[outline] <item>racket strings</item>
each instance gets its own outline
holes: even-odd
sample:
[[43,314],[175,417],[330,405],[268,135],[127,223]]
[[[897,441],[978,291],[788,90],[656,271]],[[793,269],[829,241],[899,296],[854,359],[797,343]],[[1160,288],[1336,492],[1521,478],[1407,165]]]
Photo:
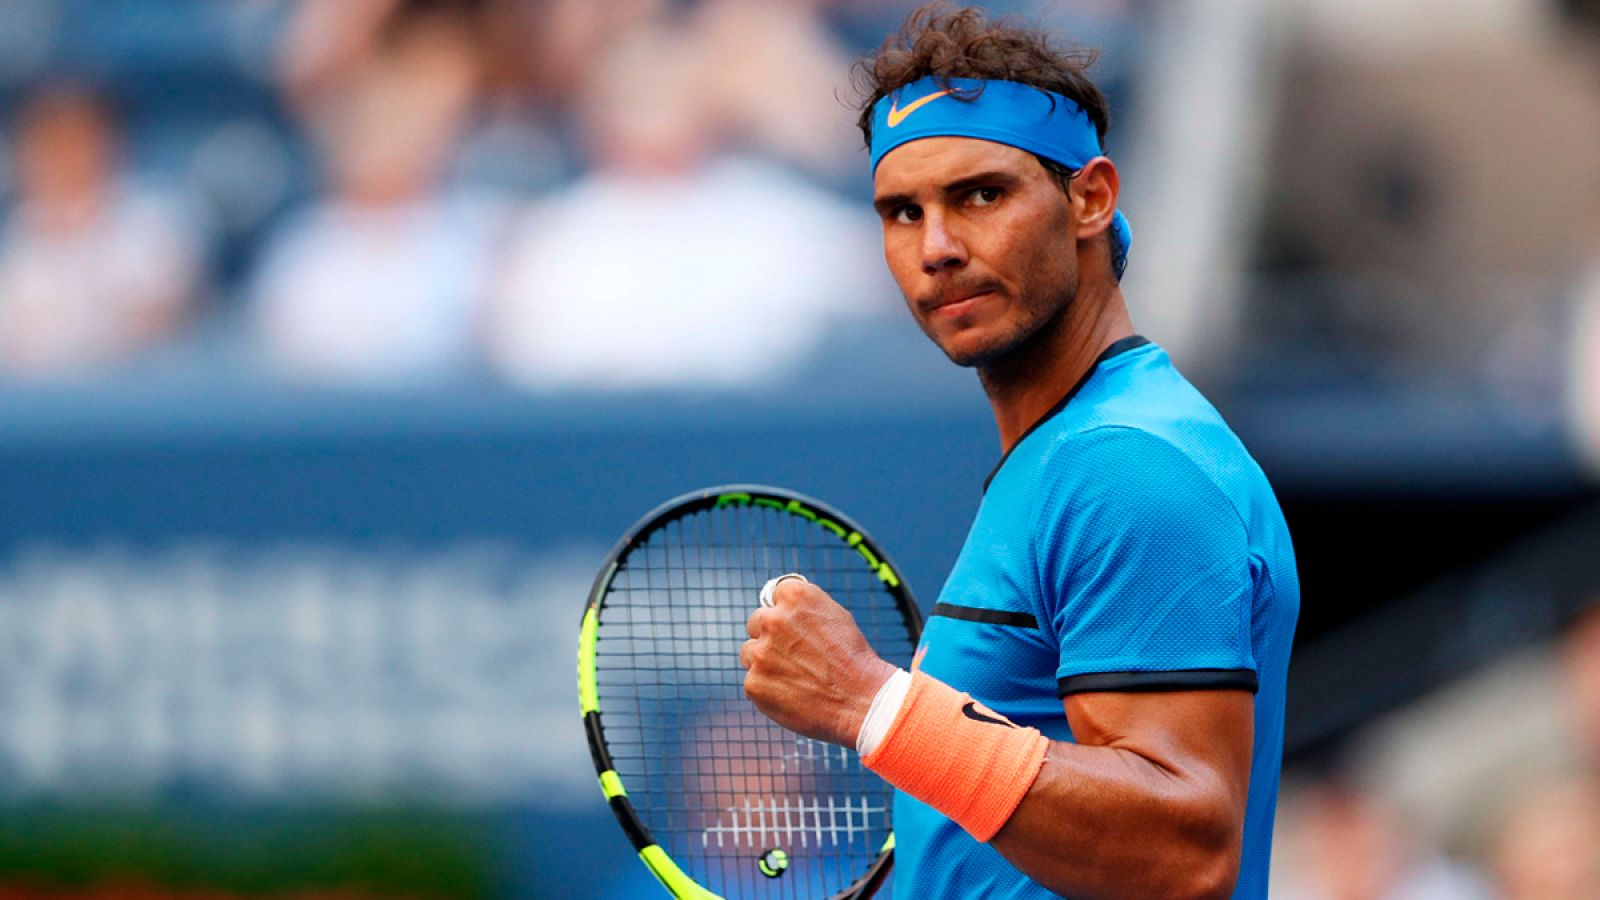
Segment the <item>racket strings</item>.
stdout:
[[[868,870],[890,832],[890,787],[862,767],[854,752],[797,736],[765,718],[743,695],[743,671],[736,661],[761,584],[780,573],[799,571],[848,609],[876,650],[895,665],[908,666],[913,649],[910,631],[894,597],[862,554],[831,532],[794,514],[754,506],[703,510],[667,523],[626,555],[601,608],[596,670],[606,743],[633,806],[657,840],[694,879],[723,895],[810,898],[832,896]],[[774,848],[788,854],[788,870],[774,878],[763,875],[757,861]]]

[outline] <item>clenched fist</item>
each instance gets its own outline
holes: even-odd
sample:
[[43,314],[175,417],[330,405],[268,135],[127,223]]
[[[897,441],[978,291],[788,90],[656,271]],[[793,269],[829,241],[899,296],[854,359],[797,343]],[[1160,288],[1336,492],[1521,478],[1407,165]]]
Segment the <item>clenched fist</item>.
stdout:
[[787,729],[811,738],[852,748],[876,692],[897,668],[875,654],[850,613],[816,585],[797,579],[786,579],[775,585],[772,607],[758,607],[750,616],[746,625],[750,638],[742,646],[738,660],[747,671],[743,689],[759,710]]

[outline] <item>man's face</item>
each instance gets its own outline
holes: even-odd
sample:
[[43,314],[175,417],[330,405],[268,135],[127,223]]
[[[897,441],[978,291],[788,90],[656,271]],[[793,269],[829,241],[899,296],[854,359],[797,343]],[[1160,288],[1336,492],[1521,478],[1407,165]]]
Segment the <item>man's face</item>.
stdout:
[[886,261],[921,329],[959,366],[983,366],[1006,355],[1066,311],[1078,291],[1078,276],[1074,214],[1068,198],[1033,155],[1009,146],[972,138],[940,137],[912,141],[893,150],[881,160],[874,177],[874,202],[882,221]]

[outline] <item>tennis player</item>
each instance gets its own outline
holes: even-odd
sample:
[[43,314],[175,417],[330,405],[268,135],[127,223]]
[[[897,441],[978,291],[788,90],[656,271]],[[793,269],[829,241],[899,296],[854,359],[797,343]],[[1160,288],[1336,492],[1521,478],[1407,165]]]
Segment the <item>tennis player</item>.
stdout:
[[846,611],[800,576],[779,579],[748,623],[745,693],[773,720],[801,734],[858,749],[867,766],[895,785],[896,898],[1264,897],[1282,748],[1286,672],[1300,599],[1293,552],[1282,515],[1264,474],[1210,404],[1178,373],[1162,348],[1135,333],[1119,284],[1132,239],[1118,206],[1119,172],[1101,150],[1108,110],[1080,55],[1057,51],[1044,34],[988,21],[976,10],[924,9],[861,68],[869,83],[861,123],[869,145],[886,259],[917,323],[954,363],[975,368],[993,409],[1004,454],[988,479],[976,520],[930,618],[910,673],[875,655]]

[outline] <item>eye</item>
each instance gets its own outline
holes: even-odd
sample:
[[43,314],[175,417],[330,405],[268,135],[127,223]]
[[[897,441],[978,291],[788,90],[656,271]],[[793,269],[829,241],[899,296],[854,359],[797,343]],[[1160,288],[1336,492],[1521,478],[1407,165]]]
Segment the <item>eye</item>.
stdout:
[[998,200],[1001,194],[1001,190],[996,187],[989,186],[976,188],[969,195],[972,205],[977,206],[986,206],[991,204]]
[[920,207],[915,205],[907,205],[899,207],[891,212],[891,217],[896,223],[903,224],[909,224],[918,221],[922,218],[922,211]]

